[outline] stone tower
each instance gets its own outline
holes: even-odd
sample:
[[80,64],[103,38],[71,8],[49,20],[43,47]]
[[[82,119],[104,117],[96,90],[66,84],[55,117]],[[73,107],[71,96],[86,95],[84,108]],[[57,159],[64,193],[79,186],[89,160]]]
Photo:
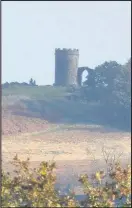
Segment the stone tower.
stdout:
[[77,85],[77,76],[78,68],[79,54],[79,50],[77,49],[67,49],[63,48],[65,49],[56,49],[55,52],[55,85],[58,86],[64,86],[73,85]]

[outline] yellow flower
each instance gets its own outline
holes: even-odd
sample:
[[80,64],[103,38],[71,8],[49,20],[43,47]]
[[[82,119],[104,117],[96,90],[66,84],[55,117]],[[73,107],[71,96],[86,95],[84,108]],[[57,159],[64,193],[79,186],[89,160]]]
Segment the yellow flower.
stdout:
[[43,168],[40,172],[41,175],[44,176],[47,174],[47,171],[44,169]]
[[34,192],[33,193],[33,197],[37,197],[38,195],[36,191]]
[[56,207],[61,207],[61,205],[59,204],[57,204]]
[[96,172],[95,176],[98,181],[101,182],[101,179],[100,172]]

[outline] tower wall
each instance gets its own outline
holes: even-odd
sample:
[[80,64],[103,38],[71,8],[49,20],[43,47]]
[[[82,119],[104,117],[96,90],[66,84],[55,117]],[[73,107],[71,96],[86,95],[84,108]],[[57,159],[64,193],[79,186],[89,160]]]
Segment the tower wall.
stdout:
[[55,52],[55,85],[61,86],[76,85],[77,85],[77,73],[78,69],[79,55],[79,50],[77,49],[67,49],[63,48],[65,49],[56,49]]

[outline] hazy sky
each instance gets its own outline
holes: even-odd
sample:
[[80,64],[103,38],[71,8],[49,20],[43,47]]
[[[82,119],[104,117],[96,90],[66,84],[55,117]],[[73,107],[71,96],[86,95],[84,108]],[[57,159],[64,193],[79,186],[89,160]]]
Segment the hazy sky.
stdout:
[[79,66],[88,66],[92,68],[104,62],[104,61],[115,60],[122,64],[128,60],[131,54],[131,1],[114,1],[98,2],[94,1],[84,2],[79,1],[77,2],[41,2],[37,1],[27,2],[17,2],[2,2],[2,82],[11,81],[27,82],[32,76],[38,84],[51,84],[54,82],[55,60],[54,54],[55,48],[78,48],[80,52]]

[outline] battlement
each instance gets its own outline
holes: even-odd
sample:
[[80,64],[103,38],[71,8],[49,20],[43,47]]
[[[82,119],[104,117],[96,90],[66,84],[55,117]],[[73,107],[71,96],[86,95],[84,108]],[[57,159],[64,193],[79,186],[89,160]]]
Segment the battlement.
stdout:
[[55,53],[62,53],[60,54],[64,53],[71,54],[79,55],[79,49],[69,49],[65,48],[61,49],[62,48],[56,48],[55,51]]

